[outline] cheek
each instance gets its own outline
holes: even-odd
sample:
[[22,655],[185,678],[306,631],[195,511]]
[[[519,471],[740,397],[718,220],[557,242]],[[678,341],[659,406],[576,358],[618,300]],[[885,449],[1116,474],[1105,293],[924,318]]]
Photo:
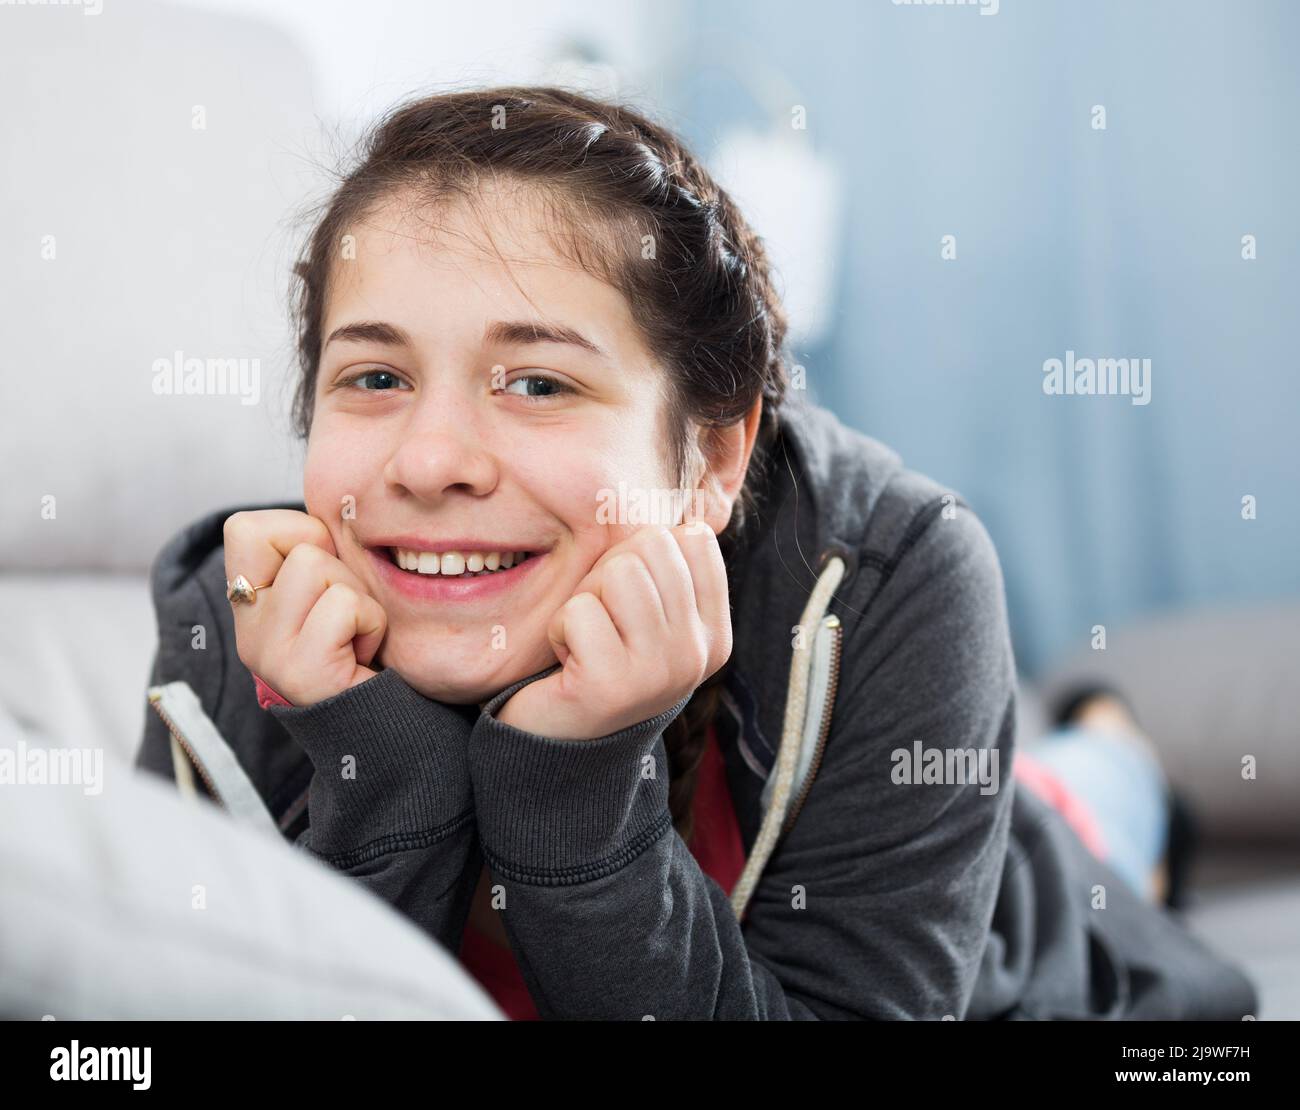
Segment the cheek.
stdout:
[[513,476],[525,498],[539,509],[541,514],[558,523],[562,539],[557,551],[565,560],[565,578],[570,586],[588,570],[604,548],[596,521],[597,496],[606,479],[598,454],[567,450],[563,452],[550,452],[543,458],[530,458],[525,464],[513,468]]
[[654,491],[670,492],[672,484],[664,458],[651,433],[633,420],[596,432],[595,428],[551,443],[545,451],[531,451],[525,458],[516,457],[510,469],[528,499],[561,524],[569,547],[559,585],[562,591],[573,589],[607,550],[631,536],[645,522],[627,518],[616,506],[625,506]]
[[355,511],[359,511],[364,494],[371,492],[384,464],[384,444],[362,427],[349,434],[348,426],[318,419],[309,439],[303,469],[303,493],[308,512],[330,524],[333,530],[350,498]]
[[364,481],[371,472],[371,466],[360,462],[363,457],[357,452],[339,448],[338,441],[324,435],[317,439],[314,429],[303,467],[303,500],[308,513],[325,523],[340,559],[364,580],[370,571],[366,556],[357,544],[347,539],[347,521],[356,519],[361,509],[365,487]]
[[318,438],[314,430],[304,462],[303,479],[303,497],[308,513],[326,522],[334,533],[333,521],[339,516],[336,510],[343,496],[347,469],[342,463],[343,453],[330,450],[325,436]]

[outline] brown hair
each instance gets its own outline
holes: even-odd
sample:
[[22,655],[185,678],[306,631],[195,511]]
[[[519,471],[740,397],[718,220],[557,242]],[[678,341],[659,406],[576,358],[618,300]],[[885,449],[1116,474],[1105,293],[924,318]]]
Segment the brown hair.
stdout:
[[[630,108],[556,88],[511,86],[433,95],[406,103],[381,120],[363,140],[358,163],[334,190],[297,266],[294,301],[301,375],[293,403],[294,425],[304,440],[310,433],[322,339],[321,331],[335,251],[350,226],[397,192],[411,190],[433,202],[456,196],[472,204],[481,180],[502,178],[539,188],[558,250],[623,293],[649,350],[655,352],[669,379],[667,435],[671,462],[683,488],[699,461],[690,432],[735,424],[763,397],[761,423],[744,488],[720,541],[729,563],[754,504],[752,482],[772,442],[787,381],[784,359],[786,320],[762,244],[728,196],[672,133]],[[679,833],[689,841],[698,768],[718,704],[724,668],[701,686],[664,736],[670,764],[670,811]]]

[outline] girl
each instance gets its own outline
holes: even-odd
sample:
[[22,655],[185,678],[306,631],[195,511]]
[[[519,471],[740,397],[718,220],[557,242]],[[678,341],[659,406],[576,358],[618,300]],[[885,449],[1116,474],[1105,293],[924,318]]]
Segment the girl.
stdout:
[[[554,89],[500,88],[419,99],[382,120],[322,216],[298,268],[301,381],[294,410],[307,445],[303,504],[212,514],[171,543],[154,569],[161,644],[153,681],[189,681],[284,834],[394,905],[457,954],[513,1017],[803,1019],[1138,1015],[1164,998],[1158,966],[1129,987],[1119,941],[1086,945],[1098,865],[1060,817],[1013,784],[1014,672],[1000,571],[989,537],[964,503],[792,391],[784,363],[785,322],[761,244],[730,200],[674,136],[634,111]],[[1141,940],[1212,968],[1220,990],[1190,991],[1180,1015],[1248,1006],[1249,991],[1153,910]],[[175,632],[206,620],[219,630],[220,652],[187,652]],[[151,720],[140,763],[168,772],[168,729]],[[1112,904],[1142,904],[1116,880]],[[1115,956],[1103,966],[1073,957],[1094,950]]]

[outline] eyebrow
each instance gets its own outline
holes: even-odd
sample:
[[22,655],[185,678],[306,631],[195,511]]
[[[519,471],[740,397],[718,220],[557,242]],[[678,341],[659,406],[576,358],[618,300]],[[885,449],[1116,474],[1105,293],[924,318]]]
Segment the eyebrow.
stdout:
[[[542,343],[552,343],[576,346],[602,358],[608,357],[602,348],[576,330],[566,325],[546,323],[538,321],[497,321],[487,326],[484,333],[484,342],[489,344],[510,345],[524,345]],[[413,346],[410,336],[398,326],[380,321],[356,321],[335,329],[326,340],[326,345],[336,340],[374,343],[387,346]]]
[[574,329],[562,324],[553,324],[536,321],[498,321],[485,328],[484,342],[505,345],[523,345],[541,343],[552,343],[576,346],[602,358],[607,357],[603,349]]
[[358,321],[338,327],[329,335],[325,345],[337,340],[345,340],[357,342],[367,342],[390,346],[412,346],[411,339],[407,333],[395,325],[377,321]]

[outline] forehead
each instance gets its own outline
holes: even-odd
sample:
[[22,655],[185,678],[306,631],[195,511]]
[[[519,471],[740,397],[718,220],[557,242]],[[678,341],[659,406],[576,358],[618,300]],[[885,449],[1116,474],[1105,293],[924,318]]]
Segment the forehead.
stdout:
[[[473,328],[490,319],[539,317],[559,320],[591,333],[598,343],[631,354],[640,344],[627,300],[619,290],[587,270],[557,247],[556,231],[564,231],[547,196],[525,185],[489,184],[477,189],[473,204],[457,196],[434,202],[409,192],[390,194],[347,227],[331,273],[324,334],[345,317],[388,318],[416,333],[426,329]],[[612,235],[602,227],[596,234]]]

